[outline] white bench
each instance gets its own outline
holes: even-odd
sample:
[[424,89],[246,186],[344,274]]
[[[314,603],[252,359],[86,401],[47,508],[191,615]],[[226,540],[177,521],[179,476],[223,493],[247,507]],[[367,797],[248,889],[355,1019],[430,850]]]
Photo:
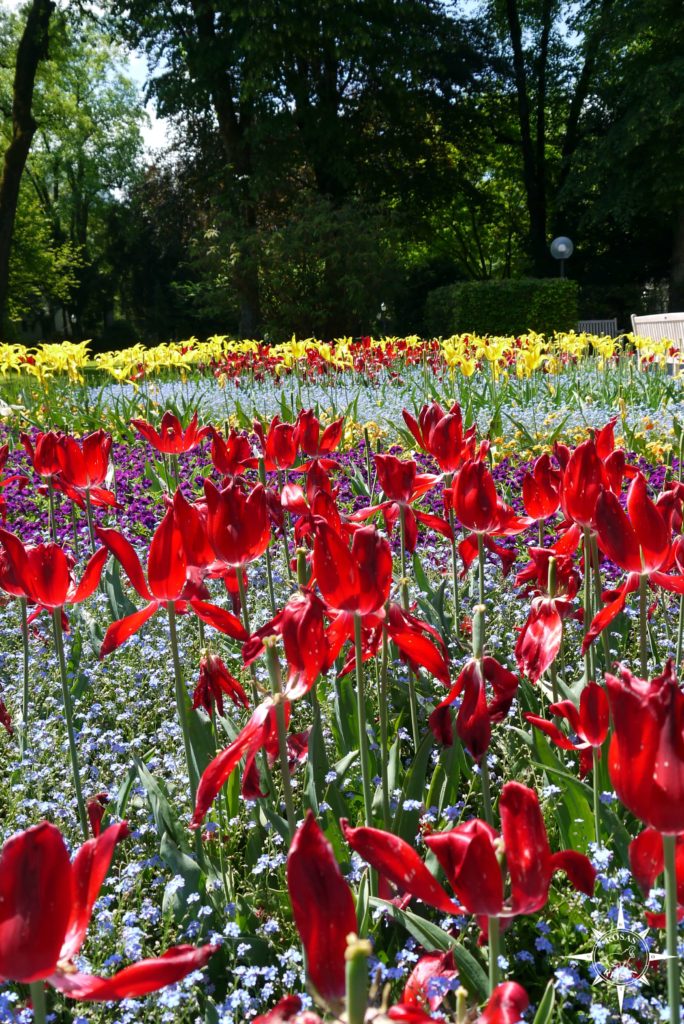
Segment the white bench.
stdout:
[[684,348],[684,312],[672,312],[674,313],[651,314],[641,316],[631,315],[632,333],[637,336],[649,338],[655,341],[666,339],[670,340],[681,352]]
[[582,320],[578,322],[577,327],[578,332],[599,335],[608,335],[614,338],[618,335],[617,318],[610,319],[594,319]]

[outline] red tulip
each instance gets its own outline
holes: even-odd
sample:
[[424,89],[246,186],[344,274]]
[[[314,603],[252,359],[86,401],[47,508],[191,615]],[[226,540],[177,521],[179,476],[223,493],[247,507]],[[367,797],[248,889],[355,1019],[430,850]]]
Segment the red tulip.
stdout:
[[9,736],[12,736],[14,732],[11,716],[2,698],[0,698],[0,724],[6,731]]
[[625,583],[615,591],[603,595],[610,600],[595,616],[583,641],[583,652],[625,607],[627,595],[639,590],[640,576],[647,576],[650,586],[658,586],[668,591],[684,594],[684,575],[668,573],[675,563],[676,555],[671,539],[669,524],[656,505],[648,496],[646,482],[642,474],[638,472],[630,487],[627,498],[627,514],[622,508],[616,496],[611,491],[604,491],[596,502],[595,518],[599,546],[613,562],[628,573]]
[[[429,724],[437,740],[446,745],[451,745],[453,741],[450,707],[454,700],[463,693],[463,699],[456,718],[456,727],[458,735],[473,757],[478,761],[488,749],[491,741],[491,726],[503,720],[509,711],[519,685],[518,677],[503,667],[492,657],[472,658],[467,661],[450,691],[430,715]],[[487,703],[487,683],[491,684],[494,699]]]
[[[254,710],[247,724],[229,746],[220,752],[210,763],[202,774],[197,791],[195,808],[191,824],[192,829],[199,827],[214,800],[243,757],[247,758],[243,776],[243,796],[250,798],[263,795],[258,788],[258,780],[253,779],[253,767],[256,754],[269,743],[272,737],[277,737],[276,710],[272,698],[268,698]],[[286,716],[289,716],[289,702],[285,701]]]
[[314,574],[323,597],[330,608],[347,613],[357,613],[363,616],[379,612],[387,600],[392,578],[392,557],[389,543],[371,526],[357,530],[352,538],[351,551],[339,534],[323,521],[317,528],[314,542],[313,557]]
[[220,491],[209,481],[205,481],[205,491],[207,510],[207,535],[218,559],[229,566],[242,566],[258,558],[268,546],[271,536],[267,498],[265,488],[258,483],[248,495],[234,481]]
[[[338,448],[342,438],[344,416],[327,426],[321,435],[320,422],[312,410],[300,410],[295,426],[295,437],[298,448],[306,455],[315,460],[319,460],[325,470],[333,469],[338,464],[333,460],[325,457]],[[306,463],[298,468],[303,472],[309,468],[310,463]]]
[[[148,603],[145,607],[111,624],[107,629],[100,652],[100,659],[120,646],[163,606],[170,603],[184,611],[184,603],[178,604],[186,588],[188,567],[183,539],[183,532],[173,510],[170,506],[154,534],[149,548],[147,581],[138,557],[130,542],[115,530],[96,527],[96,534],[105,546],[118,560],[134,588]],[[227,611],[195,597],[190,597],[189,603],[195,613],[204,621],[235,639],[245,641],[248,635],[239,620]]]
[[157,990],[181,979],[192,971],[204,966],[217,947],[207,945],[199,948],[184,946],[171,948],[161,957],[145,960],[124,969],[110,978],[81,974],[72,962],[81,949],[94,906],[117,844],[129,832],[126,823],[112,825],[97,837],[84,843],[71,862],[62,836],[54,825],[44,822],[8,839],[0,853],[0,977],[25,984],[44,980],[68,997],[86,1001],[110,1001],[137,997]]
[[215,428],[210,427],[210,435],[212,439],[211,452],[211,460],[218,473],[223,476],[237,476],[244,473],[252,461],[252,450],[248,439],[234,430],[230,431],[225,441]]
[[501,846],[495,829],[476,818],[449,831],[426,836],[425,841],[441,865],[455,893],[468,912],[481,916],[509,917],[537,912],[546,904],[552,876],[556,870],[563,870],[574,887],[589,895],[593,893],[596,872],[586,856],[568,849],[552,855],[536,793],[517,782],[508,782],[503,787],[499,804],[505,862],[510,882],[510,896],[504,901],[504,883],[501,865],[497,856]]
[[[629,845],[629,857],[631,872],[642,891],[647,897],[657,878],[664,870],[664,852],[662,834],[653,828],[645,828]],[[678,909],[677,913],[678,921],[684,919],[684,833],[677,836],[675,846],[675,870]],[[646,917],[650,927],[664,928],[666,924],[666,915],[647,912]]]
[[428,527],[451,539],[453,535],[449,523],[435,515],[415,510],[409,507],[435,485],[439,478],[433,474],[418,474],[415,460],[401,460],[391,455],[376,455],[375,459],[379,481],[387,500],[354,513],[348,518],[355,522],[364,521],[377,512],[382,511],[388,532],[391,532],[403,509],[404,514],[406,549],[410,552],[414,552],[417,542],[417,523],[419,522]]
[[503,982],[496,987],[489,999],[484,1011],[476,1020],[474,1024],[518,1024],[529,1004],[529,999],[524,988],[516,982]]
[[223,697],[225,693],[235,705],[241,705],[245,708],[249,708],[249,700],[241,684],[227,669],[220,657],[209,652],[200,657],[199,679],[193,695],[193,708],[202,707],[210,717],[213,713],[215,704],[221,717],[224,713]]
[[57,447],[57,451],[61,474],[66,483],[79,490],[86,491],[103,483],[107,476],[112,439],[104,430],[100,429],[82,438],[80,445],[76,439],[68,435],[61,438]]
[[552,467],[549,455],[545,453],[535,461],[532,473],[526,472],[522,484],[522,493],[524,506],[527,514],[535,520],[542,520],[551,516],[558,510],[560,503],[562,476],[561,472]]
[[447,414],[437,402],[422,407],[417,421],[407,410],[403,410],[403,417],[420,448],[432,455],[438,463],[442,472],[455,473],[466,460],[473,458],[475,453],[475,424],[464,435],[461,410],[458,403],[454,403]]
[[564,469],[561,496],[561,503],[565,517],[582,527],[594,528],[597,501],[599,497],[607,488],[608,482],[605,470],[593,440],[587,440],[581,444],[572,452]]
[[535,684],[555,660],[560,650],[563,632],[562,620],[575,614],[572,603],[561,598],[550,598],[538,597],[533,600],[527,619],[519,634],[515,649],[515,655],[519,671],[528,677]]
[[599,751],[607,737],[609,725],[609,708],[608,699],[603,689],[595,682],[591,680],[582,690],[579,709],[570,701],[566,700],[550,705],[549,711],[552,715],[566,718],[570,725],[571,732],[577,736],[579,740],[572,740],[563,733],[555,722],[551,722],[532,714],[525,714],[526,720],[544,733],[561,749],[580,751],[580,778],[584,777],[591,768],[593,761],[593,748]]
[[[10,574],[2,574],[8,586],[14,586],[14,592],[36,603],[38,612],[43,609],[51,611],[86,600],[97,587],[107,555],[106,549],[101,548],[89,559],[80,582],[76,583],[73,574],[73,560],[59,545],[51,543],[25,547],[16,535],[0,529],[0,542],[4,548]],[[11,574],[14,585],[7,577]]]
[[425,865],[415,850],[400,837],[384,831],[369,827],[351,828],[346,819],[340,819],[340,825],[347,843],[376,871],[400,890],[448,914],[459,914],[462,909],[447,894]]
[[458,979],[459,973],[455,966],[452,949],[445,952],[428,953],[421,956],[412,971],[406,983],[402,994],[401,1003],[405,1006],[412,1006],[433,1011],[439,1008],[447,992],[442,991],[437,994],[431,995],[429,989],[429,983],[438,979],[450,982]]
[[356,913],[351,891],[339,868],[331,845],[322,832],[310,809],[304,822],[293,838],[287,860],[287,882],[295,924],[305,950],[308,976],[317,993],[334,1008],[340,1004],[345,992],[345,953],[347,946],[347,936],[357,932]]
[[131,424],[156,450],[163,454],[177,455],[194,449],[212,431],[208,425],[199,429],[196,411],[186,429],[183,428],[178,418],[168,410],[163,415],[159,432],[143,419],[132,419]]
[[285,654],[290,669],[284,693],[289,699],[297,699],[309,691],[320,674],[328,668],[334,658],[331,654],[325,627],[324,617],[325,605],[311,590],[303,589],[292,596],[282,610],[271,620],[253,634],[243,648],[243,660],[245,665],[251,664],[264,650],[263,640],[268,636],[279,635],[283,638]]
[[[532,593],[541,596],[548,596],[549,561],[552,556],[556,561],[556,596],[571,600],[577,595],[580,585],[580,575],[574,567],[572,555],[559,552],[557,544],[550,548],[529,547],[528,552],[532,560],[517,573],[514,582],[516,587],[530,583]],[[579,541],[579,532],[576,527],[572,527],[574,544],[575,535]],[[581,609],[574,614],[578,617],[583,613]],[[571,532],[567,530],[565,536]]]
[[266,435],[263,426],[258,420],[254,422],[254,431],[258,436],[261,443],[264,459],[264,465],[267,472],[286,470],[293,466],[297,455],[297,441],[296,428],[294,424],[280,422],[279,416],[274,416]]
[[661,833],[676,834],[684,831],[684,695],[677,684],[672,660],[668,660],[663,674],[650,682],[639,678],[622,666],[618,677],[607,673],[606,682],[614,729],[609,752],[609,770],[612,783],[621,802],[637,817]]
[[46,433],[37,433],[35,441],[35,446],[29,435],[25,433],[20,433],[20,439],[29,457],[36,472],[42,477],[47,478],[52,477],[61,471],[58,450],[61,437],[56,433],[51,431]]
[[453,507],[457,517],[466,529],[472,534],[459,544],[459,552],[464,563],[464,576],[478,555],[478,535],[482,537],[484,545],[500,558],[505,572],[509,570],[515,558],[515,553],[495,543],[493,538],[517,535],[532,525],[533,521],[527,517],[520,517],[498,497],[492,475],[486,462],[470,460],[463,465],[452,490]]

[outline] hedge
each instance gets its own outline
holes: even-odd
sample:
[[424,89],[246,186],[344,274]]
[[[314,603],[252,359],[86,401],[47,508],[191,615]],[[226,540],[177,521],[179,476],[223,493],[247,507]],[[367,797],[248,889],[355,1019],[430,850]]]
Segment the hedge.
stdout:
[[526,278],[476,282],[463,282],[441,287],[428,293],[425,310],[425,331],[428,336],[443,337],[466,332],[496,335],[518,335],[532,330],[542,333],[551,333],[555,330],[568,330],[575,327],[578,319],[578,285],[576,281],[558,278],[542,279]]

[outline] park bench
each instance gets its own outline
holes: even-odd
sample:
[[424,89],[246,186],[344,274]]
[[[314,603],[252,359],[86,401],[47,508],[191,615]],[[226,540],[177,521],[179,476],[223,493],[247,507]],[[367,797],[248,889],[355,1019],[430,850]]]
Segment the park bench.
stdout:
[[618,333],[617,322],[617,317],[610,319],[588,319],[579,321],[577,325],[578,332],[599,335],[608,335],[611,337],[616,337]]
[[631,315],[632,334],[642,337],[646,337],[656,340],[666,339],[670,340],[680,353],[684,347],[684,312],[675,312],[671,313],[649,314],[641,316]]

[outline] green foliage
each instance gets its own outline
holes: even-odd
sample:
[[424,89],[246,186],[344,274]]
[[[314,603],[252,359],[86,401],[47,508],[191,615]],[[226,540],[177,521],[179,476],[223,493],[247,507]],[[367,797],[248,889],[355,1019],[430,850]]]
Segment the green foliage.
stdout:
[[530,278],[479,282],[464,282],[442,287],[431,292],[427,299],[425,317],[428,333],[437,337],[466,332],[501,335],[518,335],[531,330],[542,333],[572,329],[577,323],[578,289],[577,282],[561,278],[541,279]]

